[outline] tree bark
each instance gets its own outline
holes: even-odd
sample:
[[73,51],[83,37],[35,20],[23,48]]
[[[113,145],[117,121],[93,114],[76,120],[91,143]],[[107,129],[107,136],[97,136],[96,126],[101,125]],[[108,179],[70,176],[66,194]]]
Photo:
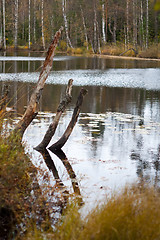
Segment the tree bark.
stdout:
[[103,38],[102,36],[103,40],[104,44],[106,42],[106,38],[105,27],[105,5],[106,4],[102,3],[102,34]]
[[129,0],[127,0],[126,5],[126,16],[127,28],[126,35],[127,33],[126,37],[127,41],[127,48],[129,45]]
[[68,23],[66,13],[66,0],[62,0],[62,9],[64,21],[65,27],[66,36],[67,42],[67,46],[73,48],[72,44],[69,37],[68,28]]
[[62,32],[63,28],[62,26],[56,33],[54,39],[49,48],[47,54],[42,70],[40,74],[39,79],[34,91],[31,96],[30,101],[24,114],[20,121],[18,123],[14,130],[15,134],[16,133],[18,132],[21,136],[22,137],[24,132],[29,125],[36,116],[38,114],[37,112],[37,108],[42,92],[44,85],[52,66],[54,53],[59,39],[61,35],[61,30]]
[[41,0],[41,5],[42,3],[41,7],[42,7],[41,13],[41,17],[42,31],[42,41],[43,49],[45,49],[45,45],[44,32],[44,2],[45,1]]
[[5,20],[5,0],[3,0],[3,42],[4,50],[6,50],[6,34],[5,25],[6,27]]
[[18,41],[18,0],[15,0],[15,31],[14,46],[16,50],[18,46],[17,39]]
[[30,1],[32,0],[29,0],[29,7],[28,12],[29,10],[29,17],[28,15],[29,19],[29,24],[28,37],[28,47],[30,50],[31,36],[31,15],[30,6],[31,2]]
[[36,0],[34,0],[34,13],[33,26],[33,35],[34,43],[36,43]]
[[84,29],[85,40],[87,45],[87,51],[88,49],[88,44],[89,46],[88,41],[88,39],[86,26],[83,12],[82,6],[80,5],[81,12],[82,16],[83,25]]
[[67,141],[77,121],[80,111],[81,106],[83,102],[83,99],[87,92],[87,90],[85,89],[81,89],[80,93],[77,100],[76,106],[73,113],[72,118],[66,130],[60,139],[55,143],[51,146],[48,148],[52,151],[58,150],[62,148]]
[[107,43],[107,39],[108,25],[108,0],[106,0],[106,7],[105,5],[106,11],[106,41]]
[[149,34],[148,30],[149,18],[149,14],[148,10],[149,12],[148,7],[148,0],[146,0],[146,48],[148,48]]
[[2,10],[1,12],[2,7],[2,3],[0,0],[0,50],[2,47],[2,26],[3,24],[1,20],[2,20]]
[[36,147],[33,149],[37,149],[35,150],[39,151],[47,147],[53,136],[55,132],[59,122],[59,120],[66,107],[71,101],[72,97],[71,98],[72,84],[73,80],[71,78],[68,83],[67,90],[66,88],[66,93],[64,97],[60,103],[58,107],[56,115],[53,120],[53,121],[50,125],[43,139],[40,144]]

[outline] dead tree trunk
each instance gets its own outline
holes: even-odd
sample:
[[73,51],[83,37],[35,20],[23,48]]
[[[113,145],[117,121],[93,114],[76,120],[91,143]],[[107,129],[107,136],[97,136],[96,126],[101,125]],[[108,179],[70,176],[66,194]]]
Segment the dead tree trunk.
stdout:
[[60,139],[55,143],[51,146],[48,148],[52,151],[58,150],[62,148],[68,139],[76,123],[80,112],[80,108],[83,102],[83,99],[87,92],[87,90],[82,88],[78,97],[77,101],[76,106],[73,113],[72,118],[66,130]]
[[58,107],[56,115],[49,127],[41,143],[36,147],[34,148],[38,151],[39,151],[47,147],[50,141],[54,134],[56,129],[59,122],[59,120],[66,107],[71,101],[72,97],[71,98],[72,85],[73,81],[71,78],[68,83],[68,85],[66,90],[66,94],[65,96],[60,103]]
[[62,26],[56,33],[54,39],[49,48],[47,54],[42,70],[40,74],[39,79],[34,91],[31,96],[30,101],[24,114],[22,118],[18,123],[14,130],[14,133],[19,133],[22,138],[22,136],[26,129],[32,121],[36,116],[38,114],[37,110],[37,106],[39,102],[42,92],[44,85],[52,66],[54,54],[58,41],[61,35],[61,30],[62,32],[63,28]]

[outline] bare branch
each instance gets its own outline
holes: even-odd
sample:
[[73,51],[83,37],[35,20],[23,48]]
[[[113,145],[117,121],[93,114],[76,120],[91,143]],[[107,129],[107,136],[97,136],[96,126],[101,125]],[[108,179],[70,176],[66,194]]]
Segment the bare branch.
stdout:
[[59,122],[59,120],[66,107],[71,101],[72,97],[71,98],[72,85],[73,81],[71,78],[68,82],[68,85],[66,89],[66,93],[64,97],[60,103],[57,109],[57,111],[56,115],[53,120],[53,121],[50,125],[42,141],[38,146],[33,149],[36,149],[38,151],[39,151],[47,147],[49,143],[55,132]]
[[39,79],[34,91],[31,96],[30,101],[24,114],[22,118],[18,123],[14,130],[14,132],[19,132],[23,137],[23,134],[26,129],[35,117],[36,117],[37,113],[37,106],[39,102],[42,92],[44,85],[52,66],[54,54],[59,39],[61,35],[61,30],[62,32],[63,28],[62,26],[56,33],[54,39],[51,44],[48,50],[47,54],[42,70],[40,74]]
[[83,99],[87,92],[87,90],[82,88],[78,97],[77,101],[76,106],[73,113],[72,118],[66,130],[60,139],[55,143],[51,146],[48,148],[52,151],[58,150],[62,148],[68,139],[76,123],[80,112],[80,108],[83,102]]

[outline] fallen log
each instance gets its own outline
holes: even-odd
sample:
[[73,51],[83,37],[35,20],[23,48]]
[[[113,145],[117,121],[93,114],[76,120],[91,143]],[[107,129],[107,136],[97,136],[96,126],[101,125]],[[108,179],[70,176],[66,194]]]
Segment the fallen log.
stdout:
[[62,32],[63,28],[62,26],[56,33],[52,42],[47,52],[46,58],[44,62],[42,70],[40,74],[38,82],[31,96],[30,101],[24,114],[21,119],[16,126],[14,130],[14,133],[19,133],[21,137],[22,137],[26,129],[32,121],[36,116],[38,114],[37,109],[38,104],[41,96],[44,85],[52,66],[54,54],[56,48],[58,43],[58,41],[61,35],[61,30]]
[[49,150],[53,151],[61,149],[64,145],[68,139],[77,121],[80,111],[81,106],[83,102],[83,99],[87,92],[87,90],[82,88],[79,95],[77,100],[76,107],[74,109],[73,113],[72,118],[66,130],[60,139],[55,143],[51,146],[50,145]]
[[133,49],[135,48],[132,48],[128,49],[119,55],[120,56],[121,56],[131,50],[133,50],[135,54],[135,58],[136,57],[138,53],[137,50]]
[[50,125],[43,139],[40,144],[36,147],[34,149],[38,151],[45,149],[48,145],[55,132],[59,122],[59,120],[62,114],[66,108],[67,105],[71,102],[72,96],[71,97],[72,85],[73,81],[71,78],[68,82],[68,85],[66,89],[66,93],[64,97],[60,103],[57,109],[56,115],[53,120],[53,121]]

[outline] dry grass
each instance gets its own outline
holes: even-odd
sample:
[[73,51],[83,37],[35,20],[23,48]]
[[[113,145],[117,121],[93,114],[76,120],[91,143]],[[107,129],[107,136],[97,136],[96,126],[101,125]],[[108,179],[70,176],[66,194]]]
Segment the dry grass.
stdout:
[[81,218],[78,214],[78,210],[76,206],[71,208],[67,213],[60,226],[54,239],[61,240],[92,240],[90,239],[99,240],[139,240],[147,240],[160,239],[160,195],[154,188],[148,187],[139,188],[138,185],[130,188],[126,188],[122,193],[111,197],[103,206],[97,208],[88,216],[86,220],[82,222]]
[[138,57],[145,58],[152,58],[156,59],[160,58],[160,44],[158,45],[151,45],[149,48],[139,52]]

